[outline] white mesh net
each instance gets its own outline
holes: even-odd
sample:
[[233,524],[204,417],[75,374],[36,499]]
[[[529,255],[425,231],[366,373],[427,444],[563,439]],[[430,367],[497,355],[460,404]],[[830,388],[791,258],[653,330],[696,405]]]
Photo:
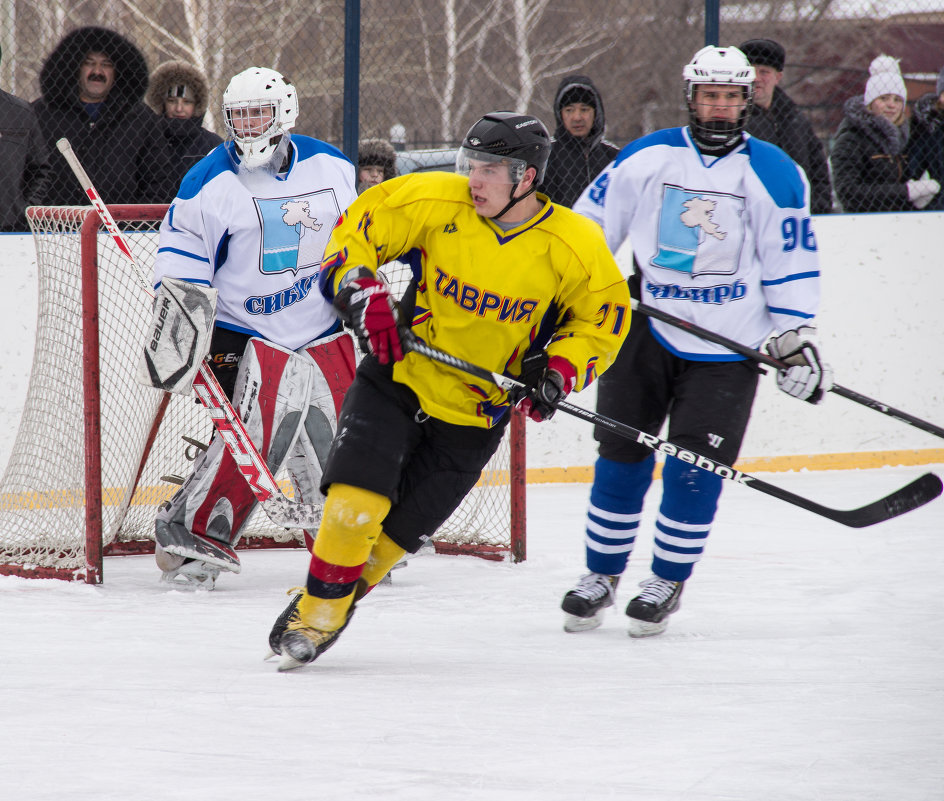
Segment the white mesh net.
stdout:
[[[96,569],[88,551],[96,551],[95,540],[99,535],[105,553],[145,551],[153,538],[153,520],[158,505],[169,498],[178,486],[167,478],[187,476],[196,450],[183,436],[206,444],[213,433],[206,410],[189,398],[167,394],[136,383],[135,374],[152,301],[141,287],[129,263],[103,228],[89,237],[98,261],[98,325],[88,323],[83,337],[83,260],[80,230],[92,208],[33,208],[31,221],[39,264],[38,315],[33,365],[23,415],[0,487],[0,572],[85,578]],[[434,539],[468,551],[507,550],[510,546],[509,448],[506,439],[479,484]],[[157,245],[157,229],[164,210],[148,206],[148,219],[132,219],[145,213],[141,207],[110,207],[139,265],[149,275]],[[240,547],[259,547],[303,542],[302,533],[272,526],[259,508],[248,521]],[[98,426],[101,432],[101,470],[86,471],[86,461],[96,455],[85,439]],[[87,406],[89,382],[99,370],[100,418]],[[87,515],[86,495],[93,496],[98,487],[102,495],[100,530],[95,509]],[[402,291],[410,277],[405,267],[402,272],[390,271],[390,281]],[[285,476],[278,477],[289,497],[293,492]]]

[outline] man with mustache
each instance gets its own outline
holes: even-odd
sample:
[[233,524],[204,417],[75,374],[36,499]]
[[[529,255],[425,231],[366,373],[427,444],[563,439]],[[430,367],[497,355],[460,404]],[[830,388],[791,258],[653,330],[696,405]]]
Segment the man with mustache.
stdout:
[[40,97],[32,103],[49,151],[52,171],[46,202],[53,205],[84,205],[87,201],[83,191],[68,165],[55,146],[56,140],[66,137],[105,202],[109,204],[164,203],[173,200],[177,183],[170,148],[163,134],[158,117],[142,102],[148,86],[149,72],[144,56],[134,44],[120,34],[105,28],[91,26],[74,30],[65,36],[47,57],[40,72]]

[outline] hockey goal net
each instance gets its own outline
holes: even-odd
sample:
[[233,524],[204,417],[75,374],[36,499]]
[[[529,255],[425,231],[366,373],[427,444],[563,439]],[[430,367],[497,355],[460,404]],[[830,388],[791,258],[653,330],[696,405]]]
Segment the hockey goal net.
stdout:
[[[138,384],[135,378],[141,346],[151,314],[151,300],[136,281],[133,270],[91,207],[35,207],[27,210],[38,259],[38,312],[33,362],[23,414],[0,486],[0,573],[102,582],[102,556],[153,551],[153,519],[160,504],[169,499],[189,470],[200,443],[208,443],[213,430],[206,411],[191,397],[172,395]],[[467,553],[498,559],[524,560],[524,424],[516,414],[510,431],[476,487],[433,539],[438,552]],[[138,263],[149,273],[157,250],[157,230],[167,206],[109,206]],[[246,524],[239,548],[304,546],[302,532],[273,526],[258,507]],[[389,281],[401,292],[409,279],[407,270],[385,269]],[[291,498],[291,484],[284,475],[276,477]]]

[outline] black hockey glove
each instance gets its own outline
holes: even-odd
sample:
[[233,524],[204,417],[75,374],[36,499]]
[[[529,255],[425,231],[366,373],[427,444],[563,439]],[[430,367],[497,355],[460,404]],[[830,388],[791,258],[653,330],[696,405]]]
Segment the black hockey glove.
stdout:
[[358,267],[348,272],[334,298],[333,305],[343,323],[353,330],[363,351],[374,353],[381,364],[403,360],[403,348],[397,326],[396,305],[386,286],[364,267]]
[[518,409],[533,420],[539,422],[550,419],[556,410],[556,405],[566,397],[576,384],[576,372],[573,366],[565,359],[559,356],[549,357],[543,350],[524,357],[522,364],[522,372],[519,379],[525,386],[518,390],[513,399]]

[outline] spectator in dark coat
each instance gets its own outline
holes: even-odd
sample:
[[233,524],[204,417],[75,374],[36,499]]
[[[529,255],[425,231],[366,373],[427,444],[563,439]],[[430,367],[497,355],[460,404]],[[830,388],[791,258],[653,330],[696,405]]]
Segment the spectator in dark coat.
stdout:
[[555,95],[554,108],[556,126],[544,181],[539,190],[547,194],[551,201],[570,208],[586,187],[617,155],[619,148],[604,139],[605,117],[602,99],[591,79],[582,75],[569,75],[562,80]]
[[24,212],[26,206],[43,204],[45,200],[49,176],[48,153],[34,113],[29,103],[0,89],[0,232],[29,231]]
[[86,205],[88,201],[81,187],[54,143],[66,136],[102,198],[107,204],[171,202],[177,187],[169,149],[158,118],[142,102],[148,83],[148,68],[142,52],[128,40],[116,32],[101,27],[83,27],[68,33],[47,57],[40,72],[40,98],[32,103],[49,150],[52,173],[48,203],[55,205]]
[[222,137],[202,127],[208,105],[209,89],[207,81],[203,75],[196,67],[181,61],[170,61],[162,64],[152,73],[145,100],[148,106],[162,118],[163,132],[170,147],[178,184],[189,169],[223,141]]
[[754,99],[753,110],[746,129],[751,135],[777,145],[802,167],[810,184],[812,214],[831,213],[833,204],[828,162],[823,144],[816,135],[810,122],[784,90],[780,88],[785,62],[785,50],[778,42],[768,39],[751,39],[738,46],[755,68]]
[[[944,68],[937,78],[936,92],[923,95],[915,104],[910,125],[910,136],[906,149],[911,173],[915,175],[925,175],[944,186]],[[944,210],[944,192],[939,192],[927,206],[928,210]]]
[[831,157],[836,192],[844,211],[852,213],[883,211],[901,211],[925,208],[940,190],[940,184],[933,179],[914,176],[904,155],[908,134],[908,123],[905,117],[906,88],[896,59],[883,55],[873,60],[864,95],[849,98],[844,105],[844,117],[838,129]]

